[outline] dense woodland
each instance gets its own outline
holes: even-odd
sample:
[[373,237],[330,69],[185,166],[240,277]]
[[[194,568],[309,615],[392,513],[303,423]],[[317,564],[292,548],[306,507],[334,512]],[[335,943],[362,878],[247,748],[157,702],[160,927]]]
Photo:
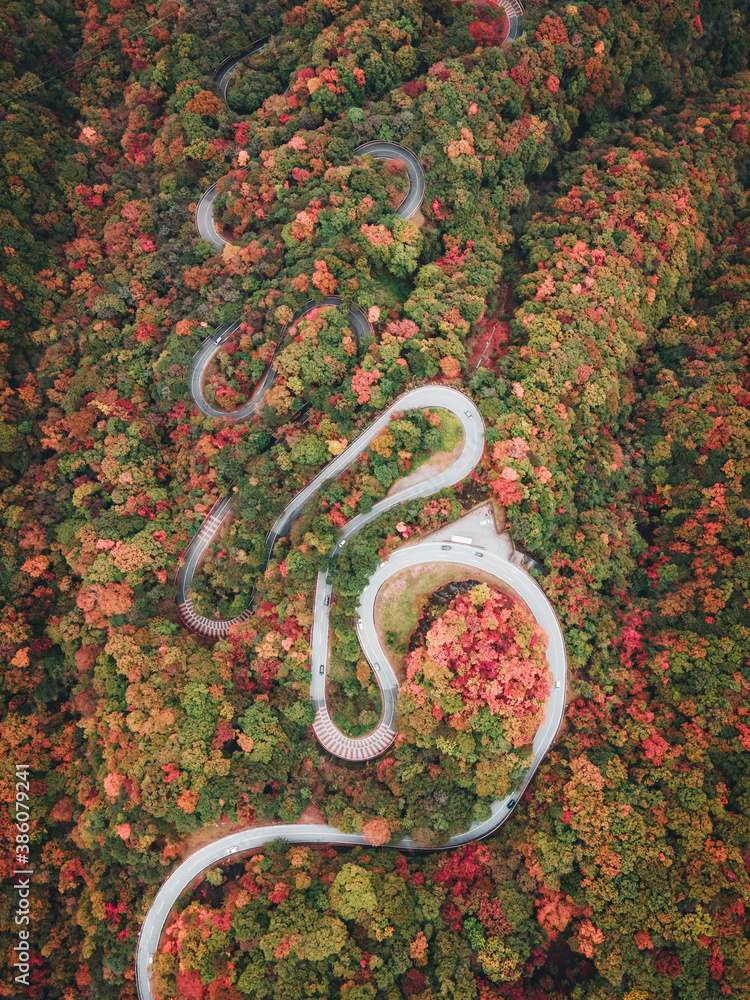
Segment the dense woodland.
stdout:
[[[348,852],[275,846],[213,872],[181,903],[156,966],[160,1000],[339,997],[349,1000],[704,1000],[748,996],[750,555],[748,324],[750,320],[750,89],[747,0],[628,0],[551,4],[527,0],[521,39],[504,45],[505,19],[489,6],[438,0],[311,0],[279,3],[10,0],[0,10],[0,546],[3,884],[12,872],[14,763],[31,766],[32,986],[13,983],[8,930],[0,996],[56,1000],[134,1000],[135,937],[159,883],[198,844],[252,824],[319,820],[365,834],[374,848]],[[309,646],[313,584],[340,526],[379,499],[422,453],[451,445],[430,413],[401,415],[357,467],[322,491],[266,563],[265,533],[288,499],[402,391],[429,379],[458,386],[477,402],[488,429],[484,460],[461,487],[393,510],[360,533],[333,566],[335,654],[349,670],[344,694],[370,713],[371,684],[352,630],[357,595],[380,557],[490,498],[517,545],[540,563],[539,580],[561,620],[570,659],[569,703],[562,731],[510,821],[489,841],[444,853],[404,856],[386,845],[411,831],[433,846],[480,814],[508,773],[510,752],[468,765],[467,738],[402,694],[403,737],[394,753],[361,772],[337,767],[320,753],[310,731]],[[186,391],[192,354],[221,323],[243,321],[208,376],[207,397],[229,411],[249,394],[296,310],[331,293],[366,311],[375,332],[356,344],[342,310],[325,309],[285,335],[276,357],[277,377],[261,413],[241,425],[202,417]],[[257,612],[225,640],[211,643],[186,632],[176,615],[174,576],[179,557],[217,497],[234,489],[235,514],[197,586],[204,609],[230,618],[257,588]],[[470,701],[478,677],[455,690],[456,616],[519,614],[483,589],[434,624],[431,698]],[[407,223],[395,214],[404,178],[352,152],[373,138],[402,142],[421,158],[428,190],[421,215]],[[234,242],[219,253],[196,235],[194,207],[212,182],[221,188],[221,223]],[[212,73],[265,35],[270,43],[235,74],[226,105]],[[526,678],[530,712],[546,679],[528,640],[527,659],[497,648]],[[478,368],[470,363],[498,301],[506,302],[504,335]],[[524,740],[483,706],[488,730],[512,746]],[[3,893],[2,927],[12,928],[14,893]],[[424,654],[412,650],[408,671],[424,681]]]

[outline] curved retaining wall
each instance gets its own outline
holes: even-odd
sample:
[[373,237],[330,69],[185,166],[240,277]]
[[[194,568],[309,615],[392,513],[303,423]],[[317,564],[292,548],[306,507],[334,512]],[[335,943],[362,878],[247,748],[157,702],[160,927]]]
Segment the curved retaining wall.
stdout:
[[509,30],[505,40],[507,42],[511,42],[517,40],[523,32],[522,24],[523,14],[523,7],[519,0],[492,0],[494,5],[504,10],[509,22]]

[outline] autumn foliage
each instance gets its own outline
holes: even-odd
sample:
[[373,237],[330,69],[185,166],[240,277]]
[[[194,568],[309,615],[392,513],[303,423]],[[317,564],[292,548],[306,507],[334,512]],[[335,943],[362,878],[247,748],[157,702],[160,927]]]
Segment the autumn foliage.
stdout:
[[[546,659],[547,638],[526,608],[516,599],[492,590],[486,585],[478,585],[464,595],[458,596],[427,632],[425,645],[413,651],[407,659],[407,684],[404,694],[406,702],[402,709],[406,734],[419,733],[418,741],[437,738],[439,723],[444,722],[457,733],[493,727],[504,743],[513,748],[528,747],[544,715],[550,675]],[[426,731],[430,714],[434,720],[430,735]]]
[[[30,997],[136,1000],[132,961],[139,926],[156,887],[202,839],[254,824],[325,820],[373,845],[358,854],[279,851],[212,874],[175,917],[155,966],[162,997],[454,997],[458,1000],[714,1000],[748,995],[748,764],[748,413],[750,83],[746,9],[722,0],[609,0],[605,3],[525,4],[521,38],[502,45],[504,18],[486,5],[407,0],[234,5],[123,0],[39,5],[20,0],[0,9],[0,650],[2,833],[13,843],[14,762],[31,769],[29,849],[34,866]],[[562,623],[570,667],[566,725],[511,818],[491,842],[409,860],[384,846],[407,834],[431,847],[486,816],[494,796],[518,783],[544,702],[543,638],[505,596],[461,600],[410,664],[401,697],[401,737],[391,754],[360,772],[323,760],[311,735],[309,638],[316,573],[332,573],[332,699],[340,726],[364,733],[378,722],[380,697],[355,635],[357,597],[380,558],[488,501],[533,569]],[[460,386],[480,407],[487,443],[482,464],[460,487],[402,505],[365,529],[329,564],[337,532],[428,457],[457,445],[439,412],[400,414],[360,461],[302,511],[266,569],[266,532],[290,498],[404,389],[433,380]],[[174,576],[180,557],[218,497],[232,493],[233,511],[195,580],[195,599],[208,613],[230,618],[257,592],[255,613],[226,640],[211,644],[184,630],[176,616]],[[273,359],[276,380],[260,413],[244,423],[203,419],[187,389],[193,354],[220,326],[241,321],[207,373],[204,392],[220,410],[249,398]],[[402,142],[421,159],[427,186],[420,218],[396,216],[404,177],[353,151],[372,139]],[[217,218],[232,244],[219,253],[195,234],[195,205],[218,182]],[[3,996],[14,996],[11,851],[4,852]],[[221,62],[267,35],[267,45],[237,66],[225,102],[212,75]],[[334,289],[345,304],[286,328],[296,311]],[[374,331],[358,344],[346,320],[352,304],[369,316]],[[487,357],[474,350],[492,315]]]

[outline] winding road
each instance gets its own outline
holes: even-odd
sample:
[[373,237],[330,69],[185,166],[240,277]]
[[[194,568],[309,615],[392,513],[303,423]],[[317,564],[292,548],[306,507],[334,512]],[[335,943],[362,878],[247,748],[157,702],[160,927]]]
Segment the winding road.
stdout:
[[[244,322],[240,319],[220,327],[204,341],[203,345],[193,357],[189,379],[189,392],[196,406],[206,416],[222,420],[243,421],[252,416],[260,406],[264,394],[274,382],[273,357],[267,370],[256,387],[251,399],[241,407],[233,411],[218,410],[210,405],[203,394],[202,384],[207,367],[223,346]],[[344,308],[345,304],[339,296],[332,295],[324,297],[320,303],[310,300],[299,310],[282,330],[277,340],[274,357],[288,330],[315,309],[330,306]],[[349,306],[347,318],[358,345],[362,337],[374,331],[362,308]]]
[[[372,141],[357,147],[354,152],[356,156],[368,155],[378,160],[389,161],[399,159],[406,165],[409,182],[409,188],[401,204],[393,213],[408,220],[418,212],[424,198],[425,190],[424,174],[418,158],[410,149],[397,143],[380,141]],[[217,195],[217,181],[207,189],[197,205],[195,216],[196,227],[201,238],[209,242],[218,250],[231,243],[217,230],[214,215],[214,206]]]
[[[379,589],[390,577],[406,568],[437,561],[469,566],[493,575],[516,593],[548,635],[547,658],[553,677],[545,718],[533,740],[533,759],[520,785],[509,794],[492,804],[490,816],[485,820],[476,822],[465,832],[452,837],[437,850],[449,850],[493,834],[506,822],[552,744],[564,716],[567,667],[565,644],[555,613],[541,588],[526,571],[499,555],[487,550],[482,551],[455,539],[449,544],[429,540],[397,550],[374,573],[360,598],[358,635],[369,663],[381,666],[375,674],[384,696],[380,730],[386,712],[394,711],[398,685],[378,638],[374,620],[375,600]],[[139,932],[136,959],[136,980],[140,1000],[153,1000],[150,983],[150,967],[171,910],[179,897],[195,878],[217,863],[239,853],[259,848],[273,840],[282,839],[289,843],[364,846],[368,843],[361,834],[346,834],[332,826],[320,824],[270,826],[238,832],[205,846],[193,854],[162,884]],[[314,657],[310,698],[324,705],[324,677],[315,671]],[[316,594],[314,631],[322,622],[322,612],[327,610],[319,577]],[[392,846],[400,850],[416,851],[435,850],[426,848],[407,837]]]
[[[236,56],[230,57],[223,61],[214,73],[214,80],[219,84],[224,101],[228,104],[228,90],[233,72],[240,62],[252,55],[263,50],[271,36],[269,35],[258,40],[246,51]],[[518,0],[490,0],[491,4],[505,11],[509,24],[509,31],[505,41],[510,42],[517,40],[522,34],[523,5]]]
[[[274,382],[273,360],[248,403],[234,411],[222,411],[211,406],[203,395],[202,382],[206,369],[211,361],[241,325],[242,319],[219,327],[204,343],[201,349],[194,355],[189,380],[190,393],[198,409],[208,417],[238,421],[247,419],[255,413],[265,392]],[[409,180],[409,188],[400,206],[394,212],[404,219],[411,219],[420,208],[425,194],[424,174],[417,156],[407,147],[391,142],[372,141],[355,148],[356,156],[369,155],[375,159],[388,161],[398,159],[405,164]],[[230,243],[217,230],[214,218],[214,205],[217,194],[217,183],[209,187],[200,200],[196,209],[195,222],[199,235],[219,250]],[[358,340],[367,333],[372,333],[372,327],[360,307],[352,306],[348,312],[348,320]],[[225,99],[227,82],[233,68],[244,58],[263,47],[264,42],[259,42],[245,55],[228,60],[214,78],[221,84]],[[291,326],[318,305],[312,299],[292,318]],[[339,296],[326,296],[320,305],[344,306]],[[277,342],[277,349],[283,338],[288,326],[282,331]],[[193,627],[198,621],[186,617],[185,621]]]
[[364,144],[354,149],[355,156],[370,155],[373,159],[384,161],[399,160],[403,162],[406,167],[409,181],[409,188],[400,206],[394,210],[395,214],[406,220],[412,218],[420,208],[425,194],[425,187],[424,174],[418,158],[409,148],[397,143],[376,140]]
[[[452,411],[462,423],[466,440],[462,453],[451,467],[434,479],[414,486],[378,502],[369,512],[358,515],[344,528],[332,554],[336,554],[354,534],[385,511],[412,498],[430,495],[438,490],[460,482],[476,465],[481,457],[484,444],[482,419],[474,403],[458,390],[438,385],[427,385],[403,394],[393,403],[360,435],[318,473],[310,483],[294,497],[274,523],[267,536],[268,560],[278,539],[287,535],[292,524],[301,513],[306,503],[311,500],[325,483],[337,477],[360,456],[383,428],[387,426],[395,412],[420,407],[438,407]],[[177,604],[180,615],[186,625],[203,636],[211,638],[224,638],[235,625],[247,619],[252,612],[250,605],[241,615],[229,620],[217,620],[198,615],[188,595],[191,583],[202,557],[227,518],[231,516],[231,498],[227,496],[218,501],[186,550],[177,575]],[[327,649],[328,607],[325,607],[325,647],[313,641],[313,656],[317,663],[325,663],[325,656],[318,660],[316,653],[324,654]],[[331,596],[329,587],[320,600]],[[320,591],[320,579],[326,575],[320,573],[318,587]]]
[[[382,706],[381,717],[375,729],[364,737],[354,738],[346,736],[334,725],[326,704],[325,689],[328,656],[329,612],[332,589],[326,572],[320,572],[317,579],[311,640],[312,670],[310,697],[316,712],[313,732],[323,748],[340,759],[364,761],[372,759],[385,751],[395,739],[395,707],[398,690],[398,681],[378,643],[376,631],[365,626],[357,630],[362,647],[380,691]],[[414,484],[376,503],[370,511],[357,515],[343,528],[332,551],[333,557],[366,525],[386,511],[415,498],[427,496],[458,483],[470,473],[480,460],[484,449],[484,428],[481,416],[474,403],[458,390],[438,385],[427,385],[406,393],[397,400],[321,473],[327,480],[340,473],[357,458],[397,412],[422,407],[438,407],[452,412],[462,424],[465,443],[460,455],[448,469],[426,481]],[[294,509],[311,499],[318,488],[314,482],[294,500]],[[272,530],[280,537],[290,528],[284,513]],[[331,472],[331,467],[343,459],[344,463]],[[371,658],[368,648],[375,651]]]
[[219,84],[224,102],[229,104],[227,95],[232,76],[234,71],[240,62],[252,55],[263,50],[267,44],[271,36],[267,35],[253,43],[250,49],[236,56],[229,57],[222,62],[214,73],[214,81]]
[[[437,849],[448,850],[491,835],[507,820],[553,742],[564,716],[567,667],[565,646],[559,623],[543,591],[528,573],[499,552],[479,548],[461,536],[453,536],[450,543],[428,540],[400,548],[375,570],[359,600],[357,634],[380,690],[383,710],[377,727],[365,737],[348,738],[335,727],[328,711],[325,696],[331,590],[326,573],[319,573],[316,585],[311,643],[311,676],[310,697],[316,713],[312,730],[323,749],[344,760],[372,760],[389,747],[395,738],[395,714],[399,683],[379,640],[375,620],[375,601],[380,587],[397,572],[429,562],[451,563],[484,571],[512,590],[527,606],[549,638],[547,657],[553,678],[544,721],[533,739],[533,759],[520,785],[501,800],[492,803],[490,818],[475,824]],[[388,509],[417,497],[426,497],[465,478],[477,466],[484,449],[484,425],[475,404],[460,391],[442,385],[426,385],[405,393],[290,501],[267,535],[269,558],[278,539],[285,536],[305,506],[324,484],[353,464],[397,411],[420,407],[449,409],[460,420],[464,434],[464,448],[450,467],[426,481],[414,483],[351,520],[341,532],[332,552],[335,556],[360,529]],[[212,865],[241,852],[252,850],[278,839],[305,844],[367,845],[362,834],[346,834],[326,824],[266,826],[233,834],[200,848],[176,869],[160,887],[139,931],[135,964],[136,984],[140,1000],[154,1000],[151,982],[151,964],[171,910],[184,890]],[[231,512],[230,496],[219,500],[187,549],[178,573],[178,606],[185,625],[205,636],[219,639],[251,614],[250,608],[231,621],[220,622],[197,615],[187,592],[203,554]],[[248,404],[230,413],[209,407],[200,388],[207,365],[240,325],[240,320],[219,328],[195,355],[190,376],[190,390],[197,407],[207,416],[227,420],[244,420],[253,415],[274,378],[271,364]],[[409,219],[418,211],[425,194],[424,176],[417,157],[405,147],[377,141],[358,147],[355,154],[404,161],[409,174],[410,188],[397,213]],[[216,231],[213,219],[215,184],[204,195],[195,214],[200,235],[221,250],[226,242]],[[215,75],[225,98],[232,70],[243,58],[261,49],[266,40],[261,38],[247,53],[224,62]],[[523,10],[518,0],[498,0],[510,19],[509,42],[520,36]],[[347,318],[358,337],[371,330],[365,314],[351,307]],[[394,847],[411,851],[431,850],[405,837]],[[292,324],[317,306],[309,301],[292,320]],[[331,296],[322,304],[343,307],[341,299]]]
[[[564,716],[567,664],[564,640],[555,613],[541,588],[525,569],[513,564],[505,556],[455,538],[449,543],[429,540],[400,548],[378,567],[359,599],[357,634],[381,693],[382,709],[379,725],[365,737],[349,738],[334,726],[327,708],[325,694],[331,587],[324,572],[317,579],[311,642],[311,700],[316,712],[313,730],[323,749],[345,760],[370,760],[384,752],[395,739],[395,714],[399,683],[378,637],[375,621],[375,602],[379,589],[394,573],[432,561],[468,566],[492,575],[524,602],[549,638],[547,657],[553,678],[544,721],[533,739],[533,759],[520,785],[504,798],[493,803],[490,818],[451,838],[440,850],[450,849],[493,834],[507,819],[552,744]],[[402,395],[288,504],[268,534],[269,552],[325,482],[339,475],[357,458],[397,411],[418,407],[438,407],[455,413],[464,430],[465,444],[454,464],[428,481],[417,483],[379,502],[369,512],[356,516],[342,530],[332,553],[339,552],[360,529],[384,511],[415,497],[427,496],[464,479],[478,463],[484,449],[484,425],[475,404],[460,391],[441,385],[426,385]],[[219,861],[278,839],[296,843],[354,846],[368,843],[361,834],[345,834],[329,825],[308,824],[272,826],[238,832],[196,851],[163,883],[140,930],[136,960],[136,977],[140,1000],[153,1000],[150,984],[150,967],[167,920],[176,900],[195,878]],[[202,536],[204,549],[230,512],[229,498],[224,498],[212,511],[193,544]],[[402,850],[427,850],[407,837],[394,846]],[[232,625],[203,619],[209,628]]]

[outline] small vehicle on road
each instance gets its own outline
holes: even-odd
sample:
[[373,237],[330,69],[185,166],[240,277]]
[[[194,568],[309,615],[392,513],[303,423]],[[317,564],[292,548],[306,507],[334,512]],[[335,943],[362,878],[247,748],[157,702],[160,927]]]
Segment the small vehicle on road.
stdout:
[[325,673],[325,665],[321,664],[319,668],[319,673],[320,675],[324,675]]
[[445,545],[441,545],[441,549],[445,551],[449,551],[453,548],[452,547],[451,545],[443,544]]
[[510,799],[507,804],[507,808],[511,808],[516,804],[516,800],[514,799]]
[[373,664],[374,670],[379,671],[380,671],[381,668],[379,662],[378,664],[377,662]]
[[326,607],[330,605],[330,596],[326,596],[324,600],[324,606],[326,606]]
[[475,551],[474,554],[476,557],[483,558],[484,553],[479,551]]

